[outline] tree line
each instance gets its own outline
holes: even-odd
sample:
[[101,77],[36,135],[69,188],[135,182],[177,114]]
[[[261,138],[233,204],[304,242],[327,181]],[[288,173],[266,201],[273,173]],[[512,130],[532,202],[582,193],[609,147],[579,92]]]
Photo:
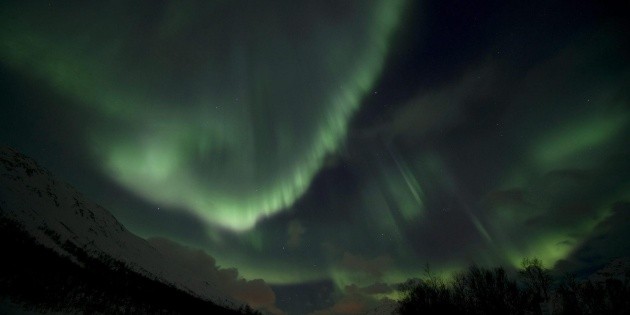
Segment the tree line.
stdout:
[[624,279],[609,277],[601,281],[592,281],[588,279],[578,280],[575,275],[568,274],[555,280],[551,275],[550,270],[544,267],[540,259],[525,258],[518,270],[518,276],[512,279],[503,267],[487,268],[474,265],[447,280],[432,273],[427,264],[424,279],[413,279],[399,285],[404,297],[397,306],[397,312],[402,315],[411,314],[451,314],[474,315],[490,314],[513,315],[603,315],[630,314],[630,276],[627,271]]

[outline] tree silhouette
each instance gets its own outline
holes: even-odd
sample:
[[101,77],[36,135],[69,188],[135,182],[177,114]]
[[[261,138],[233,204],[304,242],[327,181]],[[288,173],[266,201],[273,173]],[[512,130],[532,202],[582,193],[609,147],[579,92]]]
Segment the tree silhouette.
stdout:
[[526,285],[536,303],[544,302],[549,300],[549,296],[552,280],[549,270],[545,268],[541,260],[537,258],[524,258],[521,263],[521,268],[519,273]]
[[466,270],[454,275],[451,280],[447,281],[433,274],[427,266],[423,279],[411,279],[400,285],[399,289],[403,295],[397,308],[398,314],[454,314],[473,315],[492,314],[511,315],[542,314],[545,306],[545,313],[550,312],[555,315],[615,315],[630,314],[630,273],[622,280],[609,277],[599,282],[587,280],[578,281],[575,276],[568,275],[561,279],[556,287],[552,287],[553,279],[540,260],[527,258],[523,260],[521,267],[518,271],[520,282],[511,279],[506,271],[501,267],[489,269],[473,265]]
[[452,281],[448,282],[430,273],[430,268],[425,270],[426,275],[425,279],[416,279],[405,282],[400,288],[404,295],[403,299],[399,304],[398,313],[403,314],[516,314],[524,314],[523,295],[519,290],[515,281],[510,280],[503,268],[487,269],[472,265],[468,270],[455,275]]

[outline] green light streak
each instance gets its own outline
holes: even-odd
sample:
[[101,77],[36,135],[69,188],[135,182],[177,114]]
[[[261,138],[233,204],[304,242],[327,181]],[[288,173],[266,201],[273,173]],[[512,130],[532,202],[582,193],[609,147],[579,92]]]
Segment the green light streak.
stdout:
[[412,220],[416,217],[421,214],[424,209],[424,202],[421,200],[424,198],[424,194],[420,185],[416,179],[415,175],[410,169],[406,162],[399,157],[389,148],[390,155],[395,162],[396,165],[417,205],[418,206],[406,206],[400,207],[404,210],[402,212],[406,220]]
[[575,122],[556,131],[537,145],[533,153],[533,158],[539,168],[548,169],[563,167],[570,163],[580,165],[591,160],[591,155],[587,151],[598,150],[610,140],[614,138],[627,124],[628,120],[625,114],[615,114],[592,118],[582,121]]

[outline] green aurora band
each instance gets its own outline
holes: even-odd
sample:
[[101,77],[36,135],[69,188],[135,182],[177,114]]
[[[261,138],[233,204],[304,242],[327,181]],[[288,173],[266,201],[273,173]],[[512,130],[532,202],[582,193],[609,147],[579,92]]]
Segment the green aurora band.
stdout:
[[[5,10],[4,20],[13,23],[1,31],[2,55],[13,67],[27,72],[111,119],[111,125],[97,127],[86,136],[95,158],[101,161],[105,173],[141,196],[163,207],[189,210],[209,223],[240,231],[252,228],[258,220],[288,208],[303,194],[320,168],[326,155],[335,151],[345,136],[348,121],[378,77],[387,52],[388,42],[398,23],[404,1],[366,1],[358,8],[354,25],[341,20],[335,30],[315,18],[300,21],[302,16],[270,8],[266,4],[214,2],[206,5],[210,16],[199,16],[194,7],[171,5],[147,34],[137,34],[137,21],[131,18],[116,18],[117,23],[105,25],[88,24],[88,20],[115,10],[97,5],[55,15],[47,13],[47,8],[31,4],[30,18],[42,22],[36,25],[18,22],[8,17],[22,14]],[[195,69],[176,69],[162,64],[165,57],[186,59]],[[201,83],[178,90],[173,78],[180,75],[195,76]],[[293,25],[311,30],[308,38],[296,38],[287,27]],[[183,52],[178,39],[193,36],[201,41]],[[139,35],[144,36],[150,47],[138,52],[134,39]],[[114,6],[133,14],[123,1]],[[231,38],[215,31],[232,30]],[[192,28],[202,24],[202,35]],[[232,14],[232,20],[222,19],[224,14]],[[164,95],[163,88],[176,90]],[[111,126],[125,125],[116,131]]]

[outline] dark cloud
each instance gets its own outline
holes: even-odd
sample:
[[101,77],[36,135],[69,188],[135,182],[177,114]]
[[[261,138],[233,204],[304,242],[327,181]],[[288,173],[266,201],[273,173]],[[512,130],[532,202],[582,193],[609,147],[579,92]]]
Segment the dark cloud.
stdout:
[[201,283],[211,286],[217,293],[224,294],[238,301],[244,302],[256,309],[264,310],[276,314],[284,314],[275,306],[275,301],[276,297],[274,291],[261,279],[247,280],[240,277],[237,269],[233,268],[224,269],[217,266],[215,259],[202,250],[187,247],[166,239],[154,238],[149,240],[150,244],[156,248],[167,257],[182,264],[179,268],[185,268],[186,274],[199,279]]
[[314,312],[310,313],[310,315],[341,315],[364,314],[368,313],[372,310],[382,308],[389,311],[393,310],[393,300],[386,298],[379,298],[375,295],[391,293],[394,289],[390,286],[384,283],[375,283],[365,287],[360,287],[354,284],[345,287],[340,298],[331,306],[327,308],[318,310]]
[[366,274],[377,279],[381,278],[393,262],[391,257],[385,255],[372,258],[366,258],[358,255],[354,255],[348,252],[345,252],[340,262],[340,266],[350,271],[355,272],[361,272]]
[[355,293],[361,293],[369,295],[386,294],[390,293],[394,291],[393,287],[385,283],[375,283],[364,287],[360,287],[353,285],[346,287],[346,291],[350,293],[350,292]]
[[559,261],[557,265],[558,273],[567,272],[577,273],[579,275],[588,275],[595,269],[605,265],[615,258],[630,257],[630,247],[626,240],[630,237],[630,233],[627,224],[630,220],[630,201],[624,200],[612,203],[611,212],[607,218],[598,224],[587,238],[577,246],[575,250],[565,259]]
[[485,199],[490,205],[495,206],[531,206],[525,199],[524,192],[520,189],[508,189],[506,190],[492,191],[488,193]]
[[287,245],[291,248],[295,248],[299,246],[301,242],[302,236],[306,231],[305,229],[299,221],[295,220],[290,222],[287,228],[287,232],[288,236]]
[[335,303],[336,296],[335,283],[329,279],[319,281],[307,282],[297,284],[279,285],[272,286],[277,297],[276,305],[289,314],[304,314],[328,308]]
[[489,63],[478,68],[466,71],[461,77],[437,89],[422,90],[405,103],[398,106],[391,116],[383,125],[373,128],[370,132],[376,133],[387,141],[395,139],[408,143],[433,143],[441,141],[452,129],[469,119],[470,107],[480,106],[488,113],[489,104],[501,104],[507,89],[498,89],[499,84],[505,75],[497,65]]

